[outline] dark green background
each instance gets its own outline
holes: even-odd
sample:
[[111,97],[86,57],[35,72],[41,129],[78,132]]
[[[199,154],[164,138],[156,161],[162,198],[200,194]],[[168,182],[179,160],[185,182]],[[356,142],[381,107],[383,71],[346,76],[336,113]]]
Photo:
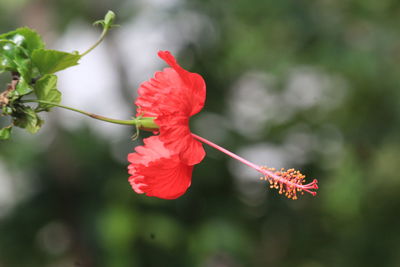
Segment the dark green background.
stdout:
[[[205,137],[223,127],[224,138],[218,143],[234,151],[266,142],[278,148],[284,147],[289,132],[301,131],[310,141],[299,145],[307,154],[294,165],[309,177],[319,179],[320,190],[315,198],[306,195],[296,201],[285,199],[258,181],[258,174],[254,172],[254,183],[238,183],[232,161],[207,147],[209,156],[194,169],[192,186],[186,194],[177,200],[166,201],[134,194],[127,182],[126,163],[116,160],[115,153],[121,158],[139,142],[129,142],[130,130],[120,141],[105,137],[86,125],[71,131],[62,126],[63,122],[44,124],[51,139],[44,134],[32,136],[16,130],[12,140],[0,143],[1,175],[17,189],[9,197],[3,189],[0,206],[0,266],[210,266],[214,267],[259,266],[400,266],[399,194],[400,184],[399,166],[400,160],[400,72],[400,2],[396,0],[307,1],[303,0],[233,0],[229,1],[183,0],[158,11],[157,17],[172,19],[185,13],[189,22],[196,13],[208,22],[208,28],[202,28],[195,41],[188,39],[177,56],[185,67],[202,75],[207,83],[207,103],[203,114],[219,114],[220,121],[208,129],[198,129]],[[122,27],[113,30],[114,35],[141,14],[145,1],[68,0],[50,1],[1,0],[0,5],[0,32],[8,32],[20,26],[31,26],[47,37],[49,48],[76,21],[90,23],[103,17],[107,10],[114,10]],[[290,113],[288,119],[280,120],[281,113],[266,116],[256,132],[244,120],[241,129],[232,126],[230,98],[242,76],[249,73],[273,78],[273,95],[287,95],[293,71],[305,74],[311,73],[312,79],[329,83],[328,95],[311,105],[294,108],[295,103],[279,98],[273,104]],[[133,96],[138,84],[129,84],[121,74],[121,93]],[[115,38],[112,32],[105,44],[112,57]],[[8,75],[2,74],[0,78],[3,89],[8,81]],[[166,2],[159,0],[152,3],[155,9]],[[256,187],[254,197],[243,194]],[[307,86],[303,87],[298,99],[307,94]],[[125,148],[114,152],[116,143]],[[126,105],[132,105],[133,99],[127,98]],[[149,77],[135,77],[139,82]],[[203,117],[200,112],[194,123]]]

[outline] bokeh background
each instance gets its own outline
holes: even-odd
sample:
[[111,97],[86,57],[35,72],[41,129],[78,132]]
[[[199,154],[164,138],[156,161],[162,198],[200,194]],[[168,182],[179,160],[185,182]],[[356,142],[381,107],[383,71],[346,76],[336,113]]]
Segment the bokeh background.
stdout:
[[[298,168],[310,179],[318,177],[320,188],[316,197],[305,195],[297,202],[287,199],[268,189],[257,173],[207,146],[207,158],[194,169],[192,186],[183,197],[167,201],[134,194],[127,181],[126,156],[140,141],[130,141],[134,129],[91,120],[67,111],[57,110],[47,116],[45,125],[37,136],[16,130],[11,141],[0,142],[0,267],[49,266],[53,267],[76,266],[198,266],[221,267],[257,266],[400,266],[400,174],[400,123],[400,2],[396,0],[313,0],[242,0],[220,1],[198,0],[57,0],[0,0],[0,33],[22,26],[34,28],[43,36],[49,48],[82,52],[95,42],[101,30],[90,25],[111,9],[116,13],[121,27],[113,29],[102,45],[82,60],[80,65],[60,73],[59,88],[62,92],[64,104],[111,117],[127,119],[135,113],[136,87],[166,65],[156,55],[158,50],[172,50],[184,67],[203,76],[207,84],[207,101],[204,110],[190,121],[193,131],[257,163],[273,167]],[[2,73],[0,80],[4,89],[10,77]]]

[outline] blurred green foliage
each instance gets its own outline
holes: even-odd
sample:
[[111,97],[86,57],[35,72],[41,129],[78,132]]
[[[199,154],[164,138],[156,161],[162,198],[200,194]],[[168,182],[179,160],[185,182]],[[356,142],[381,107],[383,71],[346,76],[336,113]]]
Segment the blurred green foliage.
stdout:
[[[213,31],[203,31],[198,42],[186,43],[179,56],[183,65],[193,64],[190,70],[202,74],[207,82],[207,102],[205,110],[229,119],[229,98],[238,78],[248,71],[256,71],[275,76],[275,93],[285,93],[292,71],[300,66],[308,66],[331,77],[339,77],[344,84],[333,88],[331,98],[341,95],[340,103],[330,109],[323,103],[295,110],[290,118],[279,123],[266,122],[260,135],[251,138],[231,127],[221,144],[235,151],[243,146],[267,141],[281,147],[288,130],[304,124],[314,138],[309,147],[310,154],[300,165],[303,173],[319,179],[320,189],[316,198],[305,196],[296,201],[290,201],[267,189],[255,202],[245,200],[226,158],[207,149],[209,156],[195,168],[192,185],[188,192],[178,200],[167,201],[136,195],[127,184],[126,166],[113,156],[114,141],[105,139],[86,126],[71,131],[53,124],[52,141],[43,148],[44,136],[29,137],[19,134],[12,141],[0,143],[1,177],[7,172],[23,193],[17,195],[17,204],[0,217],[0,266],[257,266],[400,266],[400,231],[397,225],[400,203],[399,193],[400,179],[397,168],[400,156],[400,77],[399,72],[400,50],[400,2],[395,0],[306,1],[302,0],[268,1],[262,0],[205,1],[182,0],[163,12],[170,17],[186,11],[202,14],[212,26]],[[24,16],[35,17],[35,8],[44,8],[55,24],[47,26],[62,36],[66,27],[78,19],[90,23],[112,8],[121,19],[117,23],[123,25],[140,13],[140,1],[79,1],[20,1],[0,1],[0,31],[6,32],[24,25]],[[128,134],[123,146],[135,147]],[[3,73],[0,77],[1,84],[7,84],[8,78]]]

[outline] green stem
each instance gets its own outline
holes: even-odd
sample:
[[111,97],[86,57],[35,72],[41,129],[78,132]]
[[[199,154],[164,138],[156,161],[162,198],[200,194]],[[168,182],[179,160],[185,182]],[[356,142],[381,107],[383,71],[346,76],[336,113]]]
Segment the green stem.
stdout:
[[154,118],[151,117],[135,118],[131,120],[122,120],[114,119],[95,114],[74,108],[48,101],[40,100],[23,100],[20,102],[25,103],[38,103],[55,106],[58,107],[79,113],[90,117],[95,119],[111,123],[123,125],[131,125],[129,126],[135,125],[139,128],[145,130],[153,131],[159,129],[158,125],[154,123]]
[[82,57],[89,53],[90,52],[100,44],[104,39],[110,27],[104,27],[99,39],[98,40],[98,41],[87,50],[83,53],[81,54],[81,58]]

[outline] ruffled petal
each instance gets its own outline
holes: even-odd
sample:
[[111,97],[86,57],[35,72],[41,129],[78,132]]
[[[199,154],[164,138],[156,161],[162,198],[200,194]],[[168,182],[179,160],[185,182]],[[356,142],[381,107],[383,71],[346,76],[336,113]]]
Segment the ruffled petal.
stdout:
[[152,196],[165,199],[174,199],[185,193],[191,183],[191,179],[193,166],[189,166],[183,163],[179,160],[179,156],[172,151],[166,148],[158,136],[154,136],[144,139],[145,146],[140,146],[135,149],[136,152],[128,155],[128,161],[131,163],[128,167],[128,171],[131,176],[129,177],[129,181],[134,191],[140,194],[144,193],[148,196]]
[[189,72],[182,68],[177,62],[173,55],[168,51],[159,51],[158,53],[159,57],[163,59],[179,76],[185,86],[185,90],[182,90],[183,95],[185,96],[187,101],[190,103],[191,109],[189,116],[192,116],[200,111],[204,106],[206,95],[206,86],[204,80],[200,74],[194,73]]
[[169,116],[163,116],[155,121],[160,127],[159,134],[160,139],[164,144],[167,148],[177,152],[181,161],[188,165],[193,165],[197,164],[202,161],[205,156],[205,152],[202,143],[201,143],[192,137],[189,127],[189,119],[186,117],[174,114]]
[[139,96],[135,102],[138,107],[137,115],[148,116],[154,116],[156,117],[162,114],[174,112],[179,112],[184,115],[191,116],[199,112],[204,106],[206,95],[206,87],[203,78],[198,74],[189,72],[180,67],[169,51],[161,51],[157,54],[171,66],[171,68],[166,68],[160,72],[156,72],[153,78],[141,84],[138,90]]

